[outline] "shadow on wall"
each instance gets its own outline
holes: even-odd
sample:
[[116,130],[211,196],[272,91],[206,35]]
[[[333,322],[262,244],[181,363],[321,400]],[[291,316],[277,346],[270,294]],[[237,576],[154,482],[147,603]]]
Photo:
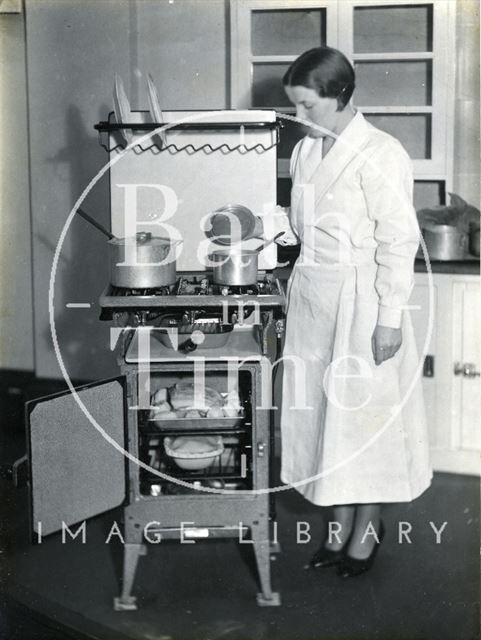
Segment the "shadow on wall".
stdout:
[[[99,321],[100,309],[97,301],[109,278],[107,238],[77,215],[72,222],[66,236],[59,259],[55,290],[56,329],[63,360],[70,377],[79,380],[94,380],[119,374],[114,355],[110,350],[110,323]],[[69,166],[70,202],[71,208],[89,183],[110,159],[100,146],[92,123],[85,124],[78,107],[70,104],[65,119],[67,145],[47,162]],[[110,229],[110,198],[109,175],[107,171],[87,195],[81,206],[103,225]],[[74,309],[65,307],[69,303],[91,303],[91,308]],[[99,111],[99,119],[107,119],[110,108],[104,105]],[[55,250],[54,241],[43,238],[51,249]],[[51,342],[50,330],[48,326],[45,337]]]

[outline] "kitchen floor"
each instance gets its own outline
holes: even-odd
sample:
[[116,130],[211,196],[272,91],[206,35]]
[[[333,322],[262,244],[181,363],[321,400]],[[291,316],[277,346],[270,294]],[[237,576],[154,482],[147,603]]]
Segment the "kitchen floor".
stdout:
[[[480,638],[478,609],[479,595],[479,478],[436,473],[432,487],[414,503],[387,506],[383,512],[387,533],[372,571],[347,582],[338,578],[334,569],[307,572],[303,568],[322,537],[322,519],[329,519],[329,511],[316,509],[293,491],[281,492],[277,498],[278,533],[282,551],[272,563],[274,589],[281,593],[282,607],[260,608],[255,603],[257,587],[252,549],[233,540],[205,541],[190,546],[171,541],[149,546],[147,556],[140,560],[135,587],[139,611],[121,613],[112,611],[112,597],[118,593],[122,549],[120,543],[104,544],[112,522],[121,516],[112,512],[89,521],[85,545],[78,539],[62,545],[59,535],[46,538],[41,545],[30,545],[27,488],[15,489],[6,476],[0,480],[1,497],[4,510],[2,533],[2,579],[4,620],[0,628],[1,638],[32,640],[74,638],[170,640],[368,640],[473,640]],[[21,429],[10,426],[1,433],[1,465],[9,464],[24,450]],[[397,544],[398,521],[410,521],[412,544]],[[303,522],[311,526],[312,540],[307,544],[296,543],[296,524]],[[436,544],[430,520],[438,527],[447,520],[441,544]]]

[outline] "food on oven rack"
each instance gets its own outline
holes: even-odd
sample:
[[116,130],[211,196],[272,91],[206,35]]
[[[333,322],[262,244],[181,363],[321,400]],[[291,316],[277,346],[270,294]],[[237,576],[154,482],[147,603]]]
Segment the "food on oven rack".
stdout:
[[152,396],[152,404],[155,405],[160,406],[162,403],[167,402],[168,398],[168,392],[167,388],[160,388],[159,390],[155,392]]
[[179,416],[176,412],[172,410],[164,411],[159,411],[158,412],[156,408],[154,408],[151,413],[151,419],[156,421],[157,420],[176,420],[180,417]]
[[215,406],[209,408],[206,414],[207,419],[208,418],[220,418],[224,417],[224,412],[223,407]]
[[169,395],[170,403],[174,409],[183,409],[194,408],[205,413],[213,406],[222,406],[224,403],[222,396],[218,391],[207,386],[204,387],[204,394],[201,396],[196,390],[194,383],[187,383],[184,382],[176,384],[169,389]]
[[165,400],[157,404],[157,403],[153,402],[154,406],[155,413],[172,412],[172,407],[167,400]]
[[203,417],[199,410],[195,409],[188,409],[183,417],[186,419],[197,419]]
[[211,465],[219,455],[223,454],[224,448],[222,436],[181,436],[177,437],[168,437],[164,438],[164,446],[166,454],[173,459],[176,464],[181,468],[191,470],[198,470],[203,469]]
[[193,383],[178,383],[172,387],[159,389],[152,395],[151,402],[152,406],[148,419],[161,427],[165,427],[165,420],[183,421],[184,426],[197,427],[202,427],[205,422],[219,421],[218,426],[232,427],[236,425],[244,417],[238,391],[232,390],[227,393],[220,393],[207,385],[204,389],[204,394],[201,398],[196,391]]

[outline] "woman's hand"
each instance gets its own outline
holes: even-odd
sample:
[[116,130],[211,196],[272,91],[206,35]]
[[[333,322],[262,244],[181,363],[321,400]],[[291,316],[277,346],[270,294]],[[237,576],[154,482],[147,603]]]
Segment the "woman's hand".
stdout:
[[262,218],[256,215],[255,220],[255,226],[253,231],[251,235],[251,237],[258,238],[263,238],[264,236],[264,226]]
[[399,349],[402,343],[402,332],[400,328],[399,329],[387,327],[377,324],[371,339],[373,356],[376,365],[379,365],[383,362],[393,357]]

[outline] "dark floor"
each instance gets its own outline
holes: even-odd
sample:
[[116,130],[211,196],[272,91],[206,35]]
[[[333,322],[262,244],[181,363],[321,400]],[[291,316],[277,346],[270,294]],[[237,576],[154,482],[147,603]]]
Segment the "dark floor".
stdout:
[[[408,505],[388,505],[383,513],[388,532],[372,571],[356,579],[341,581],[332,569],[308,573],[301,567],[312,554],[321,535],[323,517],[328,517],[292,491],[280,493],[277,500],[279,535],[282,551],[273,563],[273,585],[282,595],[281,608],[258,608],[255,599],[257,588],[250,549],[230,540],[198,542],[196,546],[169,542],[149,546],[148,555],[140,560],[135,589],[140,610],[120,613],[112,611],[112,597],[117,594],[122,551],[119,544],[105,545],[106,532],[119,514],[110,512],[87,523],[87,543],[83,546],[78,539],[62,546],[57,535],[46,538],[41,545],[31,546],[28,535],[28,488],[14,489],[7,477],[0,480],[1,502],[4,508],[1,551],[3,599],[0,623],[1,639],[32,640],[75,638],[169,640],[466,640],[480,639],[478,610],[479,594],[479,478],[437,473],[431,488],[419,499]],[[1,464],[10,462],[23,451],[23,435],[19,426],[7,425],[0,434]],[[314,538],[308,545],[296,543],[296,522],[309,522]],[[397,543],[398,522],[404,520],[412,524],[412,545]],[[448,521],[441,544],[436,545],[430,521],[438,525]]]

